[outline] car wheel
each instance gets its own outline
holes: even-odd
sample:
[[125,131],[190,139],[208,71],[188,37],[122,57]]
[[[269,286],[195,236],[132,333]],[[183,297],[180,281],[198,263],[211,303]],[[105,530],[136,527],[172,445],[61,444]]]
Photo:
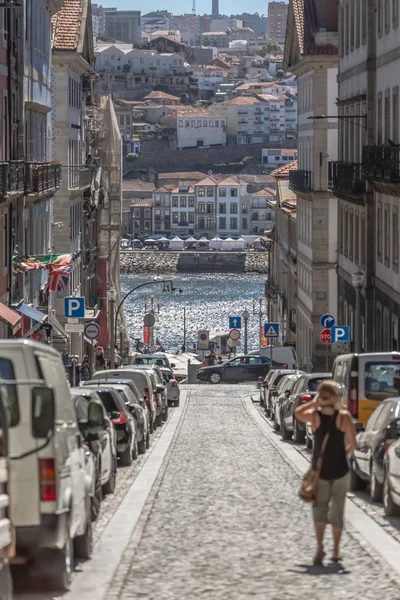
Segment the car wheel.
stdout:
[[158,414],[160,415],[157,415],[156,419],[156,423],[157,427],[161,427],[163,422],[162,413]]
[[11,574],[10,567],[6,563],[0,571],[0,600],[12,600],[13,596],[13,590]]
[[154,422],[152,418],[152,416],[153,415],[149,414],[150,424],[150,434],[154,433]]
[[287,441],[291,439],[292,437],[292,432],[287,429],[283,416],[283,414],[281,414],[281,436],[284,441]]
[[213,384],[219,384],[222,380],[222,375],[218,372],[212,372],[209,376],[209,382]]
[[175,400],[174,403],[174,407],[179,407],[180,403],[180,402],[179,400]]
[[271,413],[270,408],[266,403],[265,408],[265,412],[267,417],[270,418],[271,418]]
[[275,414],[273,410],[272,412],[273,429],[277,432],[280,430],[280,427],[276,420]]
[[146,436],[146,449],[149,449],[150,445],[150,429],[148,429]]
[[100,507],[103,497],[103,492],[101,484],[100,475],[101,470],[99,470],[96,478],[94,495],[91,502],[91,517],[93,522],[98,518],[100,511]]
[[132,455],[131,446],[129,443],[128,446],[125,451],[119,453],[119,457],[120,465],[123,466],[130,466],[132,463]]
[[133,460],[137,460],[138,456],[138,443],[136,439],[135,441],[132,450],[132,456]]
[[168,417],[168,407],[166,407],[166,409],[163,414],[163,420],[164,422],[167,421]]
[[137,447],[138,445],[138,453],[142,455],[145,454],[146,450],[146,438],[144,434],[143,435],[143,436],[139,443],[138,441]]
[[389,482],[389,479],[386,474],[383,489],[383,502],[384,506],[385,514],[390,517],[400,517],[400,506],[395,503],[392,498],[391,493]]
[[260,392],[260,398],[259,402],[261,407],[265,406],[264,405],[264,400],[262,395]]
[[350,470],[350,490],[353,491],[358,491],[362,490],[366,487],[366,483],[355,471],[353,467],[353,465],[351,465]]
[[383,487],[377,479],[376,474],[376,468],[375,463],[376,462],[372,461],[371,469],[370,486],[370,494],[371,500],[375,502],[379,502],[382,500],[383,492]]
[[313,447],[313,442],[312,438],[310,438],[307,434],[305,438],[305,443],[306,449],[311,450]]
[[[93,549],[92,524],[91,519],[87,518],[86,528],[84,534],[75,538],[73,546],[74,546],[74,553],[76,557],[82,559],[87,560],[91,557]],[[89,518],[89,509],[87,514]]]
[[298,422],[296,418],[295,418],[293,422],[293,438],[296,443],[304,443],[305,439],[305,432],[300,430],[298,426]]
[[[64,547],[59,550],[52,550],[49,562],[51,565],[51,574],[49,580],[50,589],[57,591],[69,590],[71,584],[74,567],[74,547],[70,536],[69,527],[69,520],[67,517],[66,522],[66,538]],[[48,570],[50,565],[46,564],[46,570]]]
[[105,483],[102,489],[104,494],[111,494],[114,492],[116,483],[117,462],[116,458],[113,458],[113,462],[109,480]]

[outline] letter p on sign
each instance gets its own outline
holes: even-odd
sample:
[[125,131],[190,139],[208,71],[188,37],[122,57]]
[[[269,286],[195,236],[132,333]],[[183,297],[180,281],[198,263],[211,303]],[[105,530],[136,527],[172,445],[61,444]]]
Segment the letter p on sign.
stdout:
[[64,300],[64,316],[67,318],[83,318],[85,315],[85,301],[84,297],[66,297]]
[[335,326],[331,328],[331,344],[346,344],[350,342],[350,326]]

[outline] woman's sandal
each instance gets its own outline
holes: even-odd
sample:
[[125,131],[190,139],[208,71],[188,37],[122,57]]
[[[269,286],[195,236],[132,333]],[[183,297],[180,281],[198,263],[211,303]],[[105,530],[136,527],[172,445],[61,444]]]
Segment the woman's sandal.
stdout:
[[316,566],[321,565],[323,564],[323,560],[325,556],[325,552],[322,550],[319,551],[318,550],[314,558],[313,565]]
[[331,559],[332,562],[337,563],[341,562],[343,560],[343,556],[341,555],[337,556],[332,556]]

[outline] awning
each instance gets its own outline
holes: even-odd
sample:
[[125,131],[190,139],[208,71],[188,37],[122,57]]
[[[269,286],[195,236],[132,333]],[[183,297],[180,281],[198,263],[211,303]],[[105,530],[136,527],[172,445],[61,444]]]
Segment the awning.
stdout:
[[38,323],[40,323],[48,316],[35,308],[28,305],[22,302],[16,307],[17,311],[25,316]]
[[83,318],[81,319],[85,322],[88,321],[88,322],[97,320],[98,317],[101,311],[97,308],[97,304],[94,308],[88,308],[90,307],[85,308],[85,313]]
[[11,326],[13,335],[20,329],[22,323],[22,319],[21,315],[5,305],[0,302],[0,320],[7,324]]

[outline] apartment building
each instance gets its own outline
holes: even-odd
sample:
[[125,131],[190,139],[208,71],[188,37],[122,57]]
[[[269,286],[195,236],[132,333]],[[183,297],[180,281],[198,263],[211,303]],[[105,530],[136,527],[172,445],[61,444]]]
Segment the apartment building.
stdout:
[[238,96],[238,97],[216,104],[212,107],[214,112],[226,120],[228,137],[238,144],[243,144],[260,142],[268,140],[270,131],[269,125],[270,111],[269,103],[263,102],[258,99],[251,96]]
[[192,13],[172,17],[174,25],[180,32],[182,42],[190,46],[195,46],[199,42],[201,29],[200,28],[200,18],[198,15]]
[[141,12],[136,10],[105,10],[105,35],[110,39],[131,44],[140,44],[142,39],[141,36]]
[[216,92],[220,85],[226,81],[227,77],[227,72],[221,68],[216,66],[205,66],[193,65],[192,68],[193,72],[192,79],[196,82],[198,87],[200,91]]
[[296,313],[297,349],[301,364],[310,359],[315,369],[326,368],[326,348],[320,341],[320,317],[327,312],[337,316],[337,200],[328,187],[328,158],[337,159],[337,118],[329,119],[323,117],[336,115],[338,60],[338,24],[337,5],[327,0],[321,0],[318,11],[313,0],[291,0],[289,6],[288,23],[285,46],[285,69],[297,76],[299,105],[298,112],[298,168],[289,172],[289,186],[297,198],[297,290]]
[[192,235],[195,230],[195,217],[196,213],[195,198],[195,187],[189,183],[184,182],[180,182],[177,186],[172,189],[170,193],[171,211],[171,235]]
[[136,74],[141,74],[153,77],[171,75],[180,75],[191,74],[192,70],[182,55],[175,53],[164,53],[158,54],[156,50],[140,50],[133,48],[128,44],[113,44],[99,43],[95,49],[96,61],[96,70],[100,73],[116,73],[120,72]]
[[[288,15],[288,3],[281,1],[270,1],[268,4],[268,30],[267,35],[270,40],[275,40],[282,43],[285,42],[286,27]],[[300,11],[299,19],[303,18]]]
[[162,124],[169,126],[176,130],[176,145],[177,149],[193,147],[208,147],[222,145],[226,145],[226,124],[225,119],[218,118],[218,115],[206,109],[187,107],[183,107],[172,111],[160,120]]
[[152,199],[153,210],[152,215],[152,234],[171,235],[171,201],[170,196],[171,190],[176,188],[176,185],[172,183],[163,185],[158,188],[153,192]]
[[159,30],[167,30],[171,28],[172,18],[172,14],[166,11],[155,11],[142,15],[141,16],[141,31],[144,36],[152,33]]
[[265,231],[270,231],[274,228],[275,220],[275,203],[276,191],[269,188],[265,188],[249,195],[249,208],[246,216],[243,211],[244,207],[242,205],[242,230],[246,229],[244,219],[246,219],[249,226],[249,233],[263,235]]

